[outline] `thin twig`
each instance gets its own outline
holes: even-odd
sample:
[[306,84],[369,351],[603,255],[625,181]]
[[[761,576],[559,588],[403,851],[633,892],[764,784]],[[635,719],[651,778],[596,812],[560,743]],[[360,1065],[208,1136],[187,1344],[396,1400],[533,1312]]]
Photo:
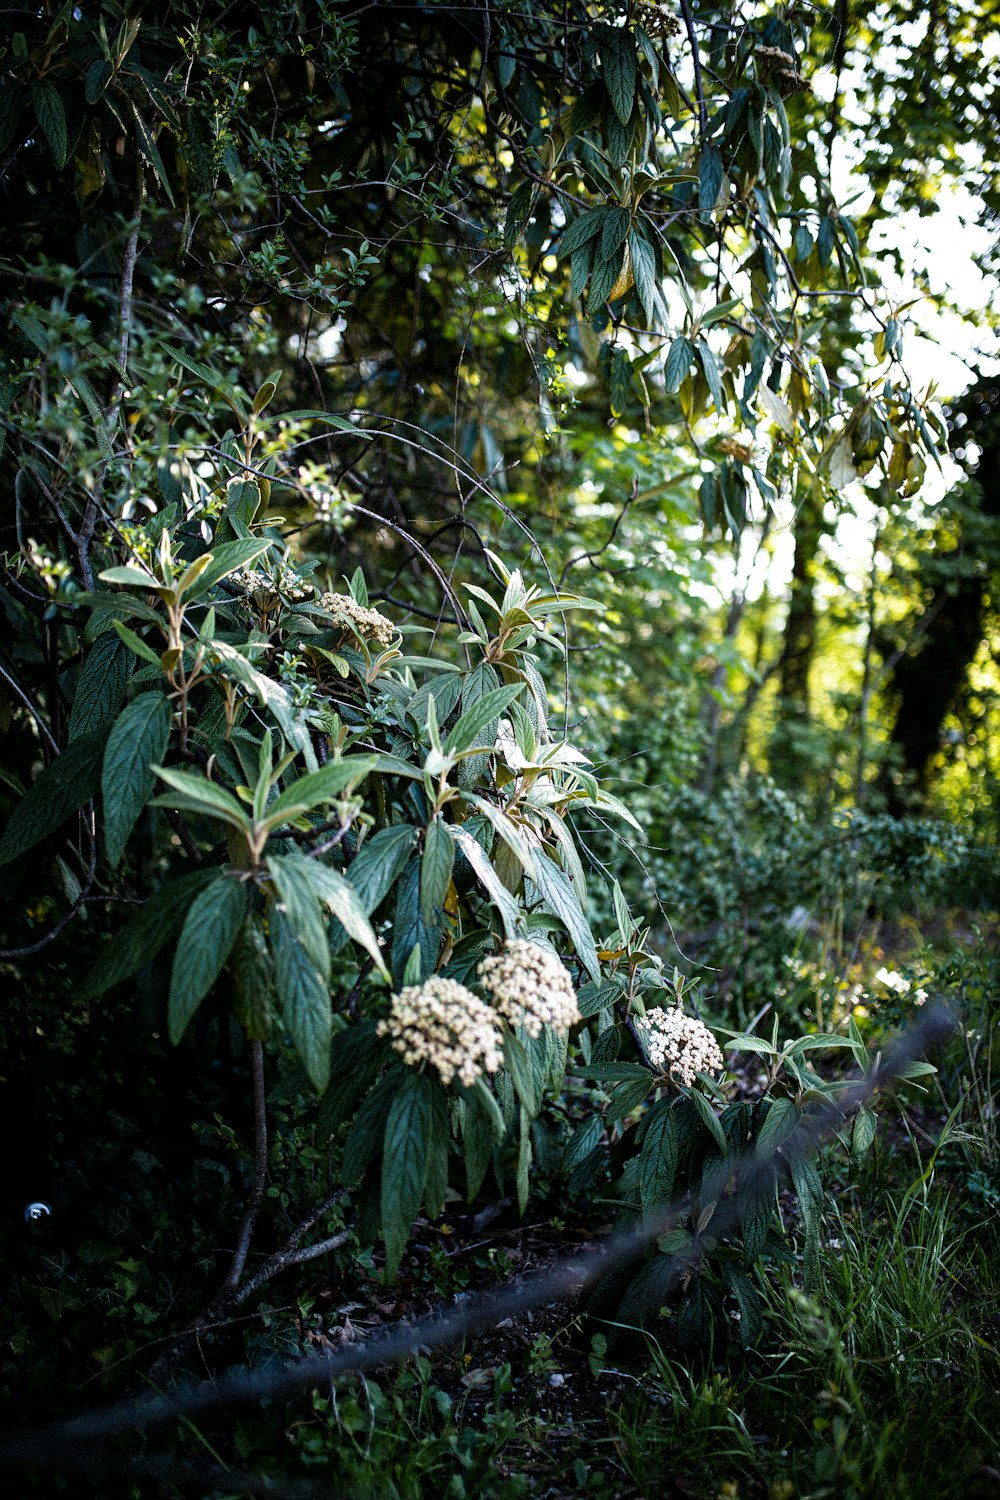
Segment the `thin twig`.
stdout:
[[27,709],[34,721],[41,735],[56,758],[60,753],[59,747],[41,713],[27,692],[7,670],[0,663],[0,674]]
[[704,96],[702,70],[698,44],[693,17],[689,0],[680,0],[680,6],[691,49],[694,74],[695,95],[699,114],[700,134],[703,142],[707,134],[707,110]]
[[0,959],[6,960],[30,956],[42,950],[57,938],[86,904],[96,876],[97,854],[97,844],[93,803],[90,802],[84,817],[84,825],[88,835],[90,846],[87,875],[80,893],[63,916],[43,937],[32,944],[18,948],[0,950]]

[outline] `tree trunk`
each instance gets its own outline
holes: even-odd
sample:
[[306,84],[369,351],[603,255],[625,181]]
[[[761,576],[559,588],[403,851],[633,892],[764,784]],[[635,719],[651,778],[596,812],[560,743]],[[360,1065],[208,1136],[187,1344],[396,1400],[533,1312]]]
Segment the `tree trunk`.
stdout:
[[918,646],[896,657],[889,676],[888,695],[898,703],[890,737],[890,756],[877,782],[889,811],[897,817],[920,807],[926,799],[933,760],[940,748],[944,718],[957,700],[982,637],[990,574],[996,559],[996,535],[1000,512],[1000,388],[995,381],[979,381],[956,407],[956,416],[963,413],[966,421],[959,426],[953,417],[953,432],[974,438],[981,452],[975,475],[982,492],[977,509],[966,508],[957,549],[945,555],[930,553],[921,563],[919,579],[932,589],[931,599],[917,627]]
[[817,489],[810,487],[801,497],[794,528],[795,543],[791,587],[782,648],[778,662],[778,719],[769,754],[771,772],[782,782],[800,781],[808,760],[802,732],[808,725],[810,710],[809,678],[815,652],[817,614],[815,598],[815,573],[820,540],[824,532],[822,499]]

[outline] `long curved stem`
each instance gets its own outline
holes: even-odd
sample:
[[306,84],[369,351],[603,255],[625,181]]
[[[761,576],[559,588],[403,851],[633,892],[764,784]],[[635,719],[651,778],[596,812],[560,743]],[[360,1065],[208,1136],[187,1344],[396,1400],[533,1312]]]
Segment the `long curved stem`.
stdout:
[[263,1049],[261,1041],[254,1041],[250,1043],[253,1078],[255,1141],[255,1162],[253,1188],[241,1223],[235,1252],[223,1290],[224,1294],[233,1291],[241,1280],[257,1219],[261,1208],[266,1187],[268,1148]]

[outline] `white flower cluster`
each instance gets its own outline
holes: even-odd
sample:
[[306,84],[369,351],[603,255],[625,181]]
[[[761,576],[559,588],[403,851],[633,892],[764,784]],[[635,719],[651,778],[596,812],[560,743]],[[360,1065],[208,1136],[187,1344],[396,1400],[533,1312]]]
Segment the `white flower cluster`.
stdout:
[[[911,983],[899,972],[881,967],[874,976],[876,982],[901,997],[911,993]],[[924,1004],[928,998],[928,992],[923,989],[917,989],[912,996],[914,1003],[919,1006]]]
[[466,987],[449,978],[433,977],[421,985],[409,986],[392,997],[390,1016],[378,1024],[377,1034],[390,1037],[392,1046],[409,1066],[429,1064],[447,1085],[456,1075],[463,1084],[470,1087],[483,1072],[494,1073],[502,1062],[501,1040],[490,1008]]
[[360,605],[350,594],[324,593],[320,598],[320,605],[333,616],[335,623],[350,622],[364,638],[375,640],[380,646],[388,646],[394,637],[395,629],[393,622],[376,610]]
[[506,943],[501,953],[485,958],[480,964],[477,972],[480,985],[492,998],[495,1010],[512,1026],[523,1025],[530,1037],[538,1037],[544,1024],[563,1031],[581,1019],[571,976],[556,954],[528,941],[514,940]]
[[634,13],[635,20],[652,36],[665,39],[679,35],[682,29],[680,20],[671,8],[660,0],[638,0]]
[[245,569],[230,573],[227,580],[230,584],[242,590],[247,594],[274,593],[274,586],[269,576],[260,570],[254,569]]
[[714,1073],[721,1071],[724,1065],[723,1055],[713,1035],[702,1022],[678,1009],[656,1007],[647,1011],[642,1025],[647,1053],[651,1062],[663,1072],[668,1073],[685,1087],[693,1085],[697,1072]]

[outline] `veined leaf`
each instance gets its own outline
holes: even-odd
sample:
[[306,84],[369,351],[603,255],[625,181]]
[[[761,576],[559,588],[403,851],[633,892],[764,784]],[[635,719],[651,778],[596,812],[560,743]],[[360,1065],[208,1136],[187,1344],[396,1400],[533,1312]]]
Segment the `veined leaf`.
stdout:
[[505,1134],[504,1120],[496,1099],[483,1079],[479,1078],[463,1095],[462,1129],[467,1183],[467,1199],[470,1203],[480,1190],[495,1148],[502,1142]]
[[232,973],[234,1013],[250,1041],[266,1041],[271,1033],[273,1022],[273,966],[264,935],[261,919],[252,914],[243,922],[230,956],[230,964]]
[[331,803],[341,794],[355,786],[377,767],[377,756],[348,756],[330,762],[318,770],[302,776],[281,792],[268,809],[267,824],[272,825],[320,805]]
[[524,682],[496,687],[486,692],[462,713],[449,734],[445,748],[446,753],[454,754],[464,750],[475,744],[480,733],[495,721],[523,691]]
[[545,909],[561,921],[569,934],[578,955],[593,980],[599,980],[600,971],[596,948],[591,930],[570,880],[546,855],[538,851],[535,855],[535,870],[534,881]]
[[112,869],[118,865],[133,827],[154,790],[155,780],[153,766],[163,759],[168,743],[171,720],[170,703],[162,692],[143,693],[125,708],[113,725],[104,755],[102,774],[103,822],[105,847]]
[[0,842],[0,865],[8,863],[58,830],[64,822],[94,796],[98,786],[104,738],[101,734],[92,734],[75,739],[60,756],[40,773],[16,806]]
[[711,1135],[723,1158],[728,1155],[728,1143],[720,1121],[710,1103],[698,1089],[694,1088],[690,1092],[689,1096],[699,1116]]
[[210,561],[189,592],[190,599],[199,597],[230,574],[247,567],[271,548],[273,542],[268,537],[248,540],[238,540],[222,544],[212,551]]
[[649,1112],[642,1140],[638,1172],[641,1202],[644,1214],[648,1214],[657,1207],[669,1201],[673,1191],[679,1153],[676,1124],[671,1101],[663,1100]]
[[65,106],[56,86],[48,78],[40,78],[32,86],[32,97],[38,121],[49,145],[56,167],[60,169],[66,165],[69,154],[69,142]]
[[317,1112],[316,1131],[321,1140],[328,1140],[355,1111],[358,1103],[374,1082],[387,1056],[388,1041],[376,1035],[375,1022],[370,1020],[350,1025],[335,1033],[332,1040],[330,1081]]
[[391,1103],[385,1129],[381,1189],[382,1223],[386,1249],[386,1274],[395,1277],[414,1220],[419,1210],[427,1177],[428,1149],[432,1121],[431,1080],[424,1074],[407,1072]]
[[708,215],[714,210],[718,200],[724,176],[722,158],[718,148],[712,145],[703,147],[699,161],[699,206],[703,214]]
[[656,324],[657,300],[657,283],[656,258],[653,246],[635,230],[631,231],[628,241],[631,253],[631,265],[637,291],[648,322],[651,327]]
[[446,824],[442,816],[438,813],[427,826],[423,851],[420,862],[420,905],[422,921],[428,926],[433,926],[447,896],[453,870],[455,849]]
[[521,913],[518,904],[504,885],[482,846],[460,825],[449,825],[449,833],[462,852],[479,881],[500,913],[506,937],[510,939],[516,936],[520,925]]
[[[346,875],[347,882],[356,892],[361,911],[369,917],[389,892],[410,857],[417,832],[411,824],[401,824],[380,830],[366,839],[350,865]],[[348,935],[338,922],[330,931],[331,952],[337,953]]]
[[381,947],[357,892],[345,877],[317,860],[308,860],[310,881],[319,898],[327,905],[351,939],[366,949],[382,975],[388,980],[389,975]]
[[615,113],[623,126],[628,126],[634,104],[638,72],[636,55],[633,40],[629,31],[604,25],[600,31],[600,47],[603,78]]
[[420,860],[412,857],[397,884],[391,960],[392,979],[396,987],[412,981],[407,974],[412,956],[416,950],[418,972],[413,982],[421,982],[434,971],[441,941],[441,928],[439,924],[425,924],[421,918],[419,893]]
[[689,340],[682,335],[674,338],[670,346],[665,364],[664,375],[665,389],[672,394],[678,390],[686,377],[694,360],[694,348]]
[[561,257],[570,255],[597,235],[601,230],[607,210],[603,207],[597,207],[586,212],[567,226],[559,241],[559,253]]
[[171,795],[163,795],[155,799],[152,805],[172,807],[220,819],[243,834],[249,829],[249,821],[240,804],[232,793],[194,772],[154,766],[155,774],[171,788]]
[[196,897],[188,911],[173,960],[168,1011],[168,1027],[171,1040],[176,1046],[198,1007],[221,973],[247,914],[248,892],[245,882],[221,873]]
[[332,1023],[330,998],[327,987],[283,913],[273,904],[270,911],[270,942],[274,959],[276,990],[284,1023],[311,1081],[320,1093],[324,1091],[329,1078]]
[[276,887],[279,901],[291,928],[305,949],[313,965],[328,984],[330,976],[330,954],[325,923],[317,890],[311,876],[315,862],[298,853],[283,855],[268,854],[267,867]]
[[70,716],[68,731],[70,742],[91,734],[106,733],[123,702],[132,665],[132,653],[114,630],[107,630],[100,634],[86,657],[78,679]]

